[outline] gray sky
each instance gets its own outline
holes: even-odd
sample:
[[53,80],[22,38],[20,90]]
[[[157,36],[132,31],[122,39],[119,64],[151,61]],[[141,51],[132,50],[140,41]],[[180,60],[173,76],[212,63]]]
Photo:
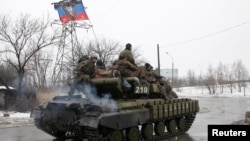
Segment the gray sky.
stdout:
[[[135,46],[140,47],[141,54],[155,67],[157,67],[157,43],[160,47],[161,68],[171,68],[171,57],[164,52],[169,52],[173,58],[175,67],[179,69],[179,76],[184,76],[189,68],[198,72],[205,72],[210,63],[215,67],[221,62],[226,65],[241,59],[250,71],[250,54],[250,0],[104,0],[83,0],[86,10],[91,22],[94,26],[94,30],[97,37],[105,37],[122,42],[125,45],[128,41]],[[5,14],[9,14],[14,17],[22,13],[29,13],[33,16],[38,18],[48,14],[54,19],[58,19],[58,15],[51,4],[53,2],[59,2],[55,0],[24,0],[22,1],[3,1],[0,6],[0,13]],[[95,38],[92,30],[87,31],[83,29],[79,29],[87,40]]]

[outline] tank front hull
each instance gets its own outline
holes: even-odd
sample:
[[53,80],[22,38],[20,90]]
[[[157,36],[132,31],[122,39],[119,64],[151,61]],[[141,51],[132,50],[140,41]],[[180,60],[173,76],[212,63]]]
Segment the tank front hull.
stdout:
[[92,105],[88,102],[79,100],[77,101],[59,101],[61,100],[52,101],[42,106],[34,111],[34,119],[37,127],[49,134],[58,138],[62,138],[70,136],[83,139],[96,140],[110,140],[122,136],[122,139],[128,140],[133,135],[129,135],[132,131],[138,133],[134,138],[138,138],[141,140],[155,140],[184,133],[190,128],[195,118],[196,113],[199,111],[199,104],[197,100],[185,99],[176,98],[178,99],[162,100],[164,99],[131,100],[129,101],[125,100],[117,101],[117,107],[116,111],[106,110],[108,109],[102,109],[100,105]]

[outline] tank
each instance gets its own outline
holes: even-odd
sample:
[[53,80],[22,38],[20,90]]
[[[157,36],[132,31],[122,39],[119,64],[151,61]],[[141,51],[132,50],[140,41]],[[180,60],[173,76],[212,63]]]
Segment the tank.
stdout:
[[170,86],[160,78],[159,81],[152,83],[143,83],[136,77],[113,77],[109,78],[104,78],[92,79],[88,82],[78,84],[75,88],[74,95],[70,96],[67,95],[54,97],[53,100],[47,102],[34,109],[32,113],[36,127],[45,132],[57,138],[75,138],[81,140],[86,139],[90,141],[128,141],[151,140],[161,140],[187,132],[192,125],[199,110],[199,104],[198,100],[193,100],[189,98],[179,98]]

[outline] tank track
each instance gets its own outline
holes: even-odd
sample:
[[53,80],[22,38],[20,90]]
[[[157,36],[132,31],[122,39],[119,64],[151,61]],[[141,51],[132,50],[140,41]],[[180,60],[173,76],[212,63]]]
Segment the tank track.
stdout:
[[[172,133],[164,132],[164,134],[160,136],[154,135],[153,136],[151,139],[144,139],[140,134],[140,138],[139,141],[157,141],[166,139],[172,137],[177,136],[183,134],[184,134],[189,130],[192,125],[194,120],[195,120],[196,116],[196,113],[192,113],[192,115],[191,113],[186,121],[185,119],[185,126],[186,126],[185,130],[181,131],[177,129],[176,132]],[[88,131],[93,133],[89,133],[89,135],[91,134],[93,135],[95,134],[96,136],[89,136],[88,138],[89,141],[109,141],[108,135],[105,137],[104,138],[100,138],[97,133],[98,133],[97,129],[89,129]],[[126,137],[124,135],[124,137],[123,141],[127,141]]]

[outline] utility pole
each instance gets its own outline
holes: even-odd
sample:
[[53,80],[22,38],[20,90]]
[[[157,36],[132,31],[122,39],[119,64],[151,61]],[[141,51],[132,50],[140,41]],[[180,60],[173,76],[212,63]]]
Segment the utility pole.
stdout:
[[159,48],[159,44],[157,44],[157,51],[158,63],[158,73],[160,76],[160,61]]

